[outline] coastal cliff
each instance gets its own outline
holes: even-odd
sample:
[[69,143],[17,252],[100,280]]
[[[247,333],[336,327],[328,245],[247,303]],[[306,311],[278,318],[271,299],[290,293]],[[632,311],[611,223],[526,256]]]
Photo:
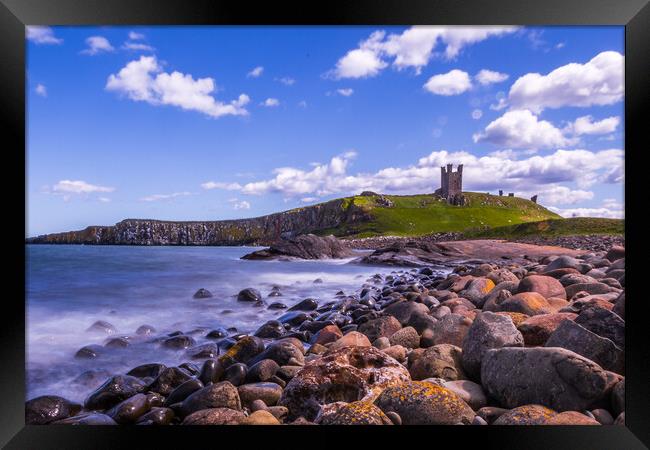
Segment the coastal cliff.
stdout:
[[27,239],[27,243],[38,244],[82,244],[105,245],[204,245],[208,246],[239,245],[268,245],[279,239],[322,230],[352,225],[370,220],[369,214],[352,202],[340,198],[325,203],[254,218],[216,221],[166,221],[146,219],[126,219],[112,226],[90,226],[82,230],[43,235]]

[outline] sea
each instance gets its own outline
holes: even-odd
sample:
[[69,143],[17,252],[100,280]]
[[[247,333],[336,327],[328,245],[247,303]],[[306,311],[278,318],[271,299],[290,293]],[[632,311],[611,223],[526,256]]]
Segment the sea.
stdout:
[[[198,345],[215,341],[204,338],[208,330],[236,327],[238,333],[252,333],[265,322],[287,312],[236,301],[237,292],[250,286],[260,291],[266,303],[281,302],[289,307],[306,298],[316,298],[321,304],[335,299],[336,292],[356,293],[373,274],[387,275],[395,270],[389,267],[376,267],[352,263],[352,258],[339,260],[260,261],[239,259],[245,254],[260,249],[253,247],[92,246],[85,245],[26,245],[26,399],[44,395],[58,395],[80,403],[99,384],[111,375],[125,373],[135,366],[147,363],[163,363],[169,366],[191,361],[200,367],[201,361],[192,361],[184,350],[167,350],[150,337],[137,336],[134,331],[142,325],[152,326],[158,335],[180,331],[191,334]],[[110,336],[128,336],[130,345],[123,348],[103,348],[99,356],[93,359],[74,358],[78,349],[89,344],[103,345],[110,335],[86,330],[98,320],[109,322],[118,331]],[[192,296],[201,287],[213,293],[212,298],[196,299]],[[267,297],[274,286],[279,286],[282,296]]]

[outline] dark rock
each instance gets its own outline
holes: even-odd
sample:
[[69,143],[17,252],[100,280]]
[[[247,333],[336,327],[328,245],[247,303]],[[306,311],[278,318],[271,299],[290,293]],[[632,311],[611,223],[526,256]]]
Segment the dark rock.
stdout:
[[185,417],[197,411],[210,408],[227,408],[235,410],[241,410],[241,404],[237,388],[227,381],[223,381],[203,388],[193,393],[184,400],[180,408],[181,415]]
[[172,421],[174,419],[175,415],[172,409],[163,407],[153,407],[150,411],[143,415],[139,418],[136,424],[139,425],[169,425]]
[[304,363],[304,356],[302,348],[302,344],[298,341],[300,348],[288,339],[282,339],[271,344],[262,352],[253,358],[249,363],[252,365],[264,359],[272,359],[281,366],[289,364],[290,360],[294,359],[300,364]]
[[138,378],[126,375],[117,375],[108,380],[88,396],[85,401],[84,407],[89,410],[104,410],[112,407],[124,400],[128,398],[144,391],[147,385]]
[[44,425],[55,421],[64,419],[77,414],[81,410],[82,405],[68,400],[62,397],[46,395],[31,399],[25,403],[25,424],[30,425]]
[[144,394],[137,394],[121,402],[106,412],[106,414],[119,424],[131,424],[136,422],[138,418],[148,412],[150,408],[147,398]]
[[447,389],[429,382],[413,381],[396,386],[387,387],[374,402],[384,412],[396,412],[400,417],[403,425],[442,425],[471,424],[475,416],[474,412],[458,395]]
[[491,349],[506,347],[524,347],[524,341],[523,337],[509,317],[489,312],[482,312],[476,316],[468,330],[462,344],[462,363],[466,373],[475,379],[479,379],[481,370],[481,362],[486,352]]
[[169,395],[174,389],[190,379],[191,379],[191,375],[186,371],[177,367],[169,367],[162,370],[152,383],[148,386],[147,390],[159,393],[165,396]]
[[448,344],[439,344],[428,348],[422,352],[422,354],[409,365],[409,372],[413,380],[424,380],[428,378],[441,378],[445,380],[450,380],[465,379],[465,374],[462,367],[462,350],[458,347]]
[[391,425],[394,423],[381,410],[371,402],[367,401],[357,401],[352,403],[338,402],[330,403],[323,406],[315,420],[316,423],[323,425]]
[[89,327],[85,331],[92,332],[97,332],[109,334],[113,334],[117,332],[116,328],[108,322],[100,320],[95,322]]
[[409,349],[418,348],[420,345],[420,337],[415,329],[415,328],[409,326],[401,329],[396,332],[389,338],[389,342],[393,345],[400,345],[404,347]]
[[564,320],[551,335],[545,345],[547,347],[561,347],[572,351],[598,364],[603,368],[620,374],[624,374],[625,368],[623,350],[615,345],[611,340],[597,335],[578,324],[570,320]]
[[232,385],[237,386],[244,383],[246,378],[248,369],[246,365],[241,363],[236,363],[227,367],[225,371],[223,376],[223,380],[231,383]]
[[249,369],[247,374],[246,381],[251,382],[269,381],[277,372],[280,366],[272,359],[264,359],[253,365]]
[[252,288],[247,288],[242,290],[238,293],[237,300],[247,302],[255,302],[262,301],[262,296],[259,290]]
[[295,305],[290,308],[289,307],[289,311],[312,311],[317,309],[318,305],[318,303],[316,299],[310,298],[308,298],[301,301]]
[[83,347],[77,351],[74,357],[78,359],[92,359],[96,358],[102,354],[103,347],[98,345],[89,345]]
[[573,410],[578,411],[587,409],[608,395],[611,389],[619,377],[611,372],[607,372],[595,363],[577,354],[565,349],[552,347],[523,348],[507,347],[488,351],[483,358],[481,372],[481,381],[486,392],[503,406],[511,408],[528,404],[539,404],[561,411]]
[[152,334],[156,332],[156,330],[153,326],[147,325],[141,325],[136,331],[137,336],[138,335],[148,335]]
[[366,335],[371,342],[381,337],[385,337],[389,338],[402,327],[398,320],[391,316],[387,316],[372,320],[371,320],[359,326],[358,331]]
[[227,336],[228,332],[224,329],[223,328],[219,328],[211,331],[206,335],[206,338],[213,339],[219,339]]
[[609,339],[614,342],[617,346],[624,350],[625,348],[625,321],[619,317],[616,313],[596,306],[582,311],[575,320],[575,322],[592,332],[598,335]]
[[561,313],[545,314],[529,317],[517,326],[522,335],[527,346],[535,346],[544,345],[550,336],[560,324],[563,320],[574,320],[577,316],[577,314],[566,312],[559,312]]
[[281,396],[283,391],[282,387],[275,383],[269,382],[258,382],[241,385],[237,388],[242,405],[242,406],[249,407],[254,400],[261,400],[268,406],[272,406],[276,405]]
[[563,285],[556,279],[550,276],[534,275],[529,275],[521,280],[518,286],[517,293],[526,292],[536,292],[547,298],[553,297],[558,298],[565,299],[567,298],[567,294]]
[[245,414],[241,411],[228,408],[210,408],[199,410],[189,415],[183,420],[182,425],[238,425],[246,418]]
[[200,371],[199,367],[195,364],[188,362],[186,362],[181,364],[177,367],[186,371],[191,375],[194,376],[198,376],[200,372]]
[[214,297],[212,293],[206,289],[202,288],[199,288],[193,296],[193,298],[198,299],[209,298]]
[[111,348],[124,348],[129,346],[130,342],[124,337],[113,337],[115,338],[110,338],[105,342],[104,347]]
[[156,377],[167,367],[163,364],[152,363],[140,365],[130,370],[127,375],[133,376],[141,378],[148,377]]
[[287,305],[283,303],[279,302],[273,302],[275,303],[271,303],[268,307],[268,309],[273,310],[286,309],[287,307]]
[[280,322],[284,324],[288,324],[292,326],[299,326],[303,322],[311,318],[303,312],[297,311],[289,311],[276,319]]
[[217,361],[212,359],[207,359],[204,363],[202,367],[198,379],[205,385],[219,381],[224,373],[224,369],[222,365]]
[[198,379],[193,378],[186,381],[174,389],[165,400],[163,406],[168,407],[176,403],[181,402],[187,398],[191,394],[203,388],[204,384]]
[[545,425],[549,419],[557,415],[557,412],[542,405],[528,404],[510,410],[500,415],[493,423],[495,425]]
[[261,338],[253,336],[245,336],[236,342],[233,346],[228,349],[226,353],[219,357],[219,361],[225,366],[234,362],[238,362],[246,364],[258,355],[264,351],[264,343]]
[[283,335],[286,331],[282,323],[276,320],[269,320],[255,331],[254,336],[262,338],[277,338]]
[[188,349],[186,353],[190,358],[195,359],[199,359],[214,358],[218,356],[219,352],[218,346],[209,342],[208,344],[204,344]]
[[291,239],[283,240],[275,243],[270,248],[250,253],[242,257],[242,259],[275,259],[283,257],[306,259],[316,259],[345,258],[353,255],[353,252],[339,240],[333,236],[328,236],[322,237],[311,234],[303,234]]
[[612,390],[611,397],[611,403],[614,414],[619,414],[625,411],[625,381],[624,377],[621,381],[616,384]]
[[53,422],[51,424],[60,425],[118,425],[112,418],[105,414],[94,412],[89,413],[85,413],[75,416]]
[[178,335],[167,338],[163,341],[162,345],[167,348],[177,350],[182,349],[186,349],[194,345],[195,345],[196,341],[190,336],[182,335]]

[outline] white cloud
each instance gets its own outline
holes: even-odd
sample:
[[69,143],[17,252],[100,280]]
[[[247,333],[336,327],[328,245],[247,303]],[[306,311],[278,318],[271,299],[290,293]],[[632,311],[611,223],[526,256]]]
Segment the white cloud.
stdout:
[[508,74],[498,72],[485,69],[482,69],[476,76],[475,74],[475,79],[482,85],[486,85],[503,82],[509,78]]
[[492,36],[497,36],[514,32],[518,27],[484,27],[480,26],[464,27],[414,26],[400,34],[391,34],[387,36],[384,31],[374,31],[367,40],[361,42],[358,48],[348,51],[343,57],[339,59],[335,67],[328,75],[336,79],[345,78],[362,78],[375,76],[390,64],[384,59],[392,59],[392,64],[396,69],[413,68],[417,74],[426,66],[434,55],[434,51],[438,44],[444,47],[443,56],[447,59],[454,59],[464,47],[484,40]]
[[47,97],[47,89],[45,85],[39,83],[35,88],[35,92],[39,95],[43,97]]
[[233,203],[233,208],[236,210],[242,209],[246,209],[247,210],[251,208],[251,204],[247,201],[243,200],[244,201],[237,201],[237,199],[233,199],[229,200]]
[[574,122],[569,124],[566,128],[567,132],[577,135],[595,135],[606,134],[614,132],[620,123],[620,117],[616,116],[610,117],[594,122],[592,115],[588,115],[577,118]]
[[295,84],[296,80],[290,77],[281,77],[283,78],[275,79],[278,81],[287,86],[291,86],[291,85]]
[[147,51],[151,52],[155,51],[155,48],[149,45],[143,43],[126,41],[123,45],[122,48],[126,50],[133,51]]
[[565,137],[562,132],[548,121],[540,120],[530,110],[515,110],[507,112],[502,116],[487,125],[484,132],[472,135],[474,142],[486,141],[501,146],[512,148],[522,148],[534,150],[545,148],[558,147],[576,144],[575,140]]
[[113,187],[94,185],[81,180],[61,180],[54,185],[51,190],[53,193],[60,194],[87,194],[103,192],[112,192],[116,189]]
[[209,182],[201,183],[201,187],[206,190],[218,189],[233,190],[239,190],[243,187],[238,183],[231,183],[219,182],[207,181]]
[[200,78],[195,80],[191,74],[186,74],[176,71],[171,73],[163,72],[155,56],[141,56],[139,60],[131,61],[116,74],[111,74],[107,79],[106,89],[126,95],[130,99],[136,101],[144,101],[152,105],[170,105],[180,107],[181,109],[197,111],[215,118],[226,115],[248,115],[245,105],[249,103],[250,99],[246,94],[241,94],[237,99],[227,103],[223,103],[217,100],[211,95],[216,89],[214,78]]
[[[593,193],[585,189],[596,183],[620,183],[622,179],[608,178],[608,174],[613,170],[622,171],[624,154],[622,150],[614,149],[595,152],[584,150],[558,150],[548,155],[518,159],[514,151],[502,151],[479,157],[464,151],[457,152],[437,151],[419,159],[416,164],[405,167],[388,167],[372,173],[348,174],[348,168],[356,153],[350,152],[332,158],[328,163],[320,164],[308,170],[291,167],[284,167],[273,170],[273,178],[246,184],[235,189],[250,195],[259,195],[271,193],[280,193],[286,198],[316,198],[336,194],[357,194],[365,190],[387,193],[407,194],[432,192],[440,186],[440,167],[449,163],[464,164],[464,181],[465,189],[479,192],[504,190],[528,197],[538,193],[541,203],[552,200],[557,204],[571,204],[592,198]],[[565,185],[577,185],[577,189]]]
[[468,90],[472,87],[468,73],[457,69],[455,69],[445,74],[440,74],[432,76],[423,87],[428,91],[437,95],[449,96],[454,95],[458,95]]
[[98,199],[97,200],[102,203],[107,203],[111,202],[111,199],[107,197],[98,197]]
[[63,43],[63,39],[56,37],[52,28],[44,26],[27,26],[26,31],[27,39],[37,44],[58,45]]
[[311,203],[316,201],[319,199],[316,197],[305,197],[300,199],[300,201],[304,203]]
[[179,197],[192,195],[192,193],[184,191],[185,192],[177,192],[169,194],[155,194],[147,196],[140,198],[140,201],[147,202],[151,202],[163,200],[170,200]]
[[355,91],[351,88],[340,88],[342,89],[337,89],[337,92],[341,95],[347,97],[351,96],[354,92]]
[[263,73],[264,69],[265,68],[261,66],[257,66],[249,72],[248,71],[247,77],[252,78],[256,78],[260,77]]
[[305,100],[301,100],[298,104],[298,106],[303,107],[301,108],[306,108],[308,105],[306,101]]
[[268,98],[263,102],[261,104],[262,106],[269,107],[275,107],[279,106],[280,103],[278,99],[274,98]]
[[91,36],[85,40],[88,47],[80,53],[84,54],[89,55],[95,55],[100,53],[109,52],[113,52],[115,49],[105,37],[99,36]]
[[474,109],[471,114],[471,117],[476,120],[480,119],[481,118],[483,114],[482,110],[478,109]]
[[600,207],[591,208],[587,207],[567,208],[559,208],[551,205],[548,209],[564,217],[592,217],[615,218],[624,218],[624,208],[623,204],[614,199],[604,199]]
[[145,35],[143,34],[132,31],[130,31],[128,35],[128,38],[131,40],[141,40],[145,39]]
[[595,105],[609,105],[622,100],[624,93],[624,55],[614,51],[607,51],[599,54],[585,64],[571,63],[560,67],[545,75],[537,73],[529,73],[519,78],[512,86],[509,93],[509,103],[516,109],[529,109],[535,112],[539,112],[546,108],[558,108],[567,106],[584,107]]

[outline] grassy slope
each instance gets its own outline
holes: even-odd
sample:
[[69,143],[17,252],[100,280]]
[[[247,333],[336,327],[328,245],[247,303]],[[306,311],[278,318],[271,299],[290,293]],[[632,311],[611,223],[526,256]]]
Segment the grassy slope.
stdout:
[[383,207],[377,203],[377,197],[367,196],[358,196],[345,198],[344,207],[350,206],[351,202],[369,212],[374,218],[370,222],[321,231],[319,234],[334,234],[340,236],[348,236],[363,237],[380,235],[413,236],[436,232],[463,231],[469,228],[498,227],[534,221],[560,218],[556,214],[528,200],[514,197],[505,197],[476,193],[465,193],[470,203],[466,206],[453,206],[431,195],[394,196],[388,195],[384,196],[394,203],[393,207]]
[[487,230],[469,230],[464,233],[468,238],[488,238],[492,237],[510,239],[531,236],[546,236],[550,237],[568,235],[585,235],[589,234],[598,235],[624,235],[624,220],[620,219],[590,218],[567,218],[565,219],[555,219],[507,226],[494,228]]

